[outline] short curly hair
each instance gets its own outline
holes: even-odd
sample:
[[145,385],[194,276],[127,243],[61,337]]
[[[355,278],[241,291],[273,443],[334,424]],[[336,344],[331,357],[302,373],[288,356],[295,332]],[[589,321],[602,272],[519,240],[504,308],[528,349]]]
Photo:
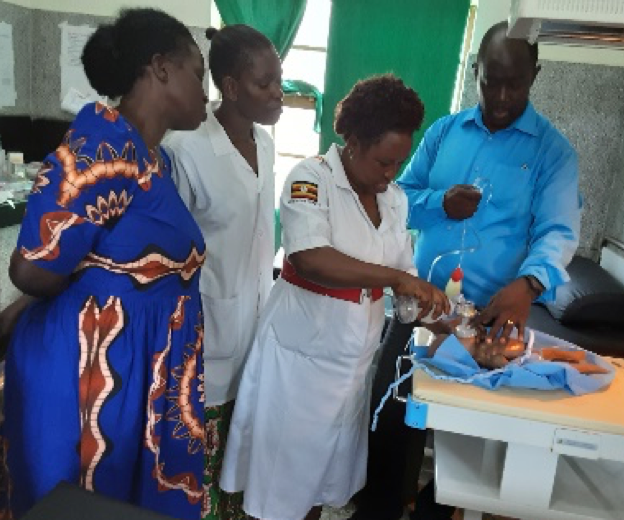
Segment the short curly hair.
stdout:
[[424,116],[424,106],[417,93],[399,78],[392,74],[385,74],[368,78],[357,82],[347,96],[338,103],[335,113],[334,126],[335,132],[346,141],[353,136],[366,148],[377,142],[388,132],[394,132],[412,134],[421,127]]
[[100,25],[87,42],[82,53],[81,60],[87,77],[91,85],[99,94],[113,99],[129,93],[137,80],[142,74],[154,55],[158,54],[181,58],[190,54],[191,46],[197,45],[190,32],[180,21],[160,10],[147,8],[123,9],[113,23]]

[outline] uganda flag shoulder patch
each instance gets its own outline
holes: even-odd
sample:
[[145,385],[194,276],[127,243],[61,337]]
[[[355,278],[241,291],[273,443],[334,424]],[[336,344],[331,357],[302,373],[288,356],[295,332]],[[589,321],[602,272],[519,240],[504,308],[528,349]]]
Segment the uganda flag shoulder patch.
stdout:
[[305,181],[294,181],[291,186],[291,200],[301,200],[316,203],[318,199],[318,186],[317,184]]

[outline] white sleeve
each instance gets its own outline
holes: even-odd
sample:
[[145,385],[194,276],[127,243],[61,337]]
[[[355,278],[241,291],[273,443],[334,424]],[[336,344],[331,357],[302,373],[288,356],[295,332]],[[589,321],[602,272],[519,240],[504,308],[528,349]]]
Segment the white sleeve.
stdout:
[[200,169],[192,154],[183,144],[181,136],[173,136],[174,138],[166,140],[163,146],[171,159],[172,169],[172,178],[182,199],[187,207],[193,213],[196,209],[203,210],[207,208],[206,201],[199,200],[195,184],[195,180],[200,178]]
[[323,173],[323,165],[315,159],[306,159],[293,168],[285,182],[280,202],[280,215],[283,233],[283,245],[286,256],[305,250],[331,246],[331,229],[329,221],[328,195]]
[[399,227],[398,232],[400,233],[403,246],[398,261],[397,268],[405,271],[414,276],[418,276],[418,272],[413,262],[414,249],[413,248],[412,237],[407,228],[408,220],[408,202],[407,197],[403,190],[399,188],[397,192],[400,202],[397,208],[398,212],[398,223]]
[[268,133],[264,129],[260,128],[260,134],[263,140],[266,144],[266,153],[265,153],[268,166],[268,171],[270,174],[268,179],[269,185],[266,189],[270,189],[270,194],[272,207],[275,207],[275,159],[276,153],[274,141]]

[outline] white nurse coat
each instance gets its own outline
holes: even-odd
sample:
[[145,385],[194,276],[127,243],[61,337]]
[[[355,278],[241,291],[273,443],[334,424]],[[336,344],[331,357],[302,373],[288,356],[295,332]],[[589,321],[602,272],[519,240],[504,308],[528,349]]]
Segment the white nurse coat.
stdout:
[[[244,490],[244,509],[252,517],[270,520],[301,520],[314,505],[343,506],[365,483],[372,358],[379,345],[384,318],[383,298],[373,303],[366,294],[358,304],[317,294],[298,287],[280,278],[275,284],[261,318],[257,336],[244,371],[228,439],[220,487],[229,492]],[[281,200],[281,213],[285,254],[290,255],[298,251],[328,246],[359,260],[412,271],[412,251],[410,238],[406,230],[407,200],[400,188],[392,183],[386,192],[377,196],[382,221],[378,229],[374,227],[346,177],[339,155],[339,148],[334,145],[325,157],[305,160],[293,169],[286,182]],[[296,197],[297,188],[292,185],[317,185],[318,200]]]
[[182,197],[202,231],[206,244],[208,255],[200,274],[200,287],[204,316],[204,361],[206,406],[219,405],[235,399],[243,366],[255,335],[260,311],[266,302],[273,281],[275,188],[274,183],[274,144],[268,133],[257,125],[253,127],[258,159],[258,176],[233,145],[213,113],[217,106],[211,105],[207,119],[197,130],[173,132],[165,139],[165,149],[171,155],[174,180]]

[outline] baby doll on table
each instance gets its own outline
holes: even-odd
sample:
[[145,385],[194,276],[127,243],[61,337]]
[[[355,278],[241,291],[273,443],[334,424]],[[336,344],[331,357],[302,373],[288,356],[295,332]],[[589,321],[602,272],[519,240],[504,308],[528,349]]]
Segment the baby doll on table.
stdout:
[[[515,338],[509,338],[504,344],[499,342],[485,343],[485,334],[475,331],[475,335],[469,334],[461,327],[460,319],[456,319],[443,323],[438,323],[436,327],[431,327],[435,335],[428,349],[428,357],[432,357],[440,346],[449,336],[451,331],[481,368],[492,369],[503,368],[509,363],[525,354],[527,345],[522,341]],[[583,350],[570,350],[560,347],[551,346],[539,348],[533,351],[542,361],[563,362],[569,364],[583,374],[600,374],[607,373],[607,370],[600,366],[590,362],[587,358],[587,352]]]

